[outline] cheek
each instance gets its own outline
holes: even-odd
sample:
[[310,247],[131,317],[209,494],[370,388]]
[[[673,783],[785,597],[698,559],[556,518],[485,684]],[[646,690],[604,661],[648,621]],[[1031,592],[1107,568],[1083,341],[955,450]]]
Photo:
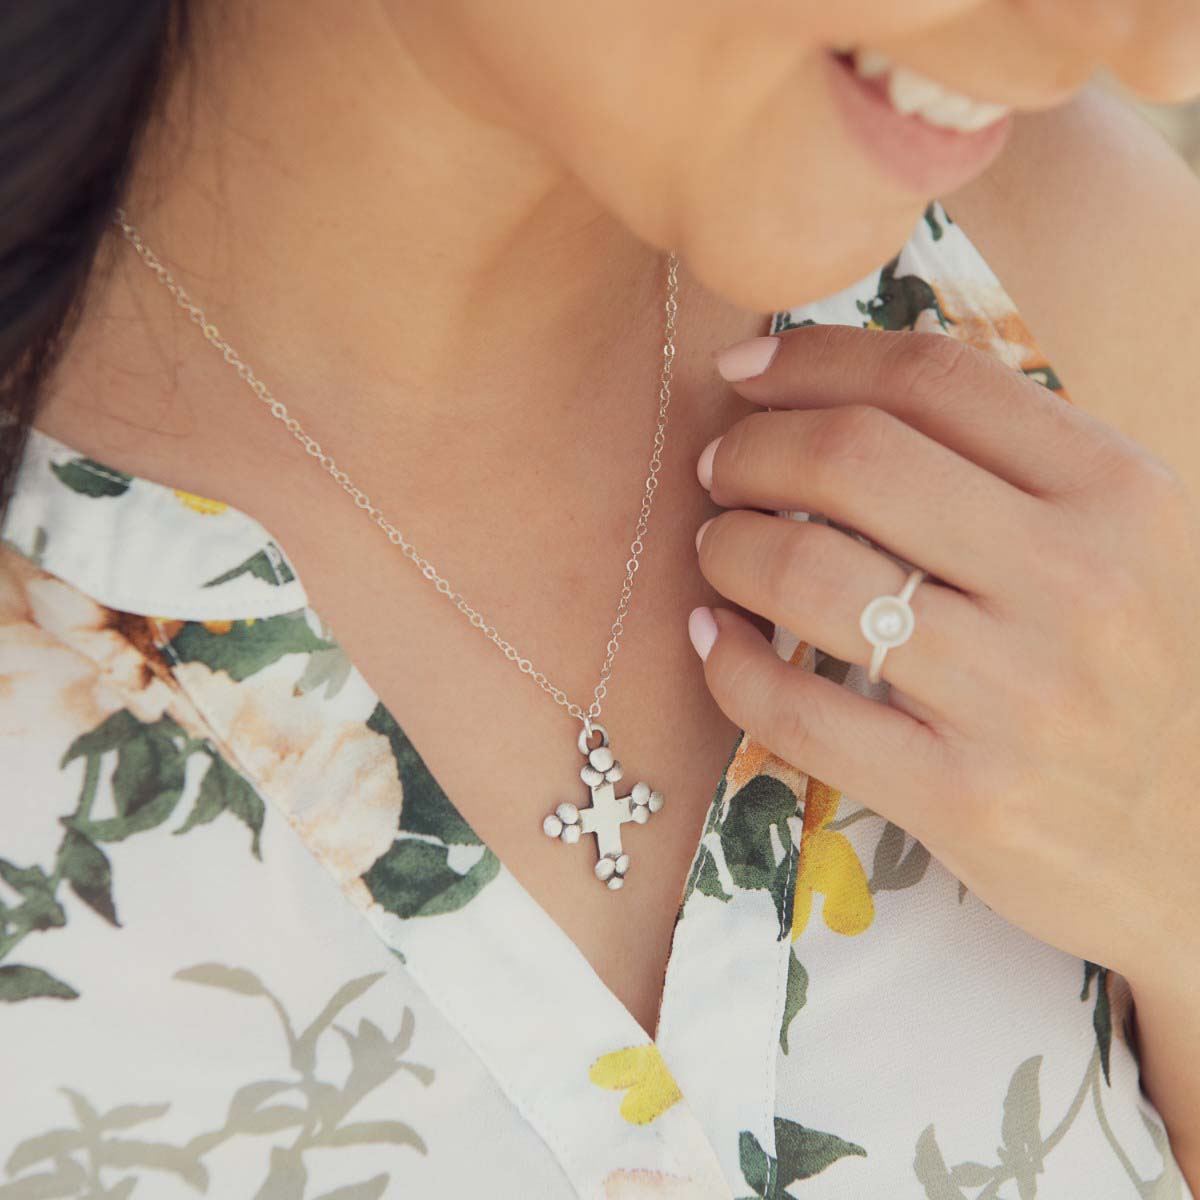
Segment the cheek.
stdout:
[[959,17],[995,0],[906,0],[886,4],[876,0],[760,0],[755,7],[756,18],[773,27],[780,36],[802,39],[809,44],[833,45],[843,41],[871,43],[879,39],[910,34]]

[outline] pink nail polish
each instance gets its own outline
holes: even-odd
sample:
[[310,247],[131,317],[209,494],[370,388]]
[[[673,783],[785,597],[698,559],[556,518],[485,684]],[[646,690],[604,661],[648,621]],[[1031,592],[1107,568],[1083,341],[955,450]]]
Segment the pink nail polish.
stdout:
[[767,336],[754,338],[735,343],[718,353],[716,360],[717,370],[725,380],[732,382],[739,382],[759,376],[768,368],[779,349],[782,340],[777,336]]
[[703,450],[697,461],[697,475],[700,483],[707,490],[711,490],[713,479],[713,462],[717,446],[722,437],[716,437]]
[[707,519],[698,529],[695,540],[697,553],[699,553],[701,544],[705,531],[715,518],[715,517]]
[[689,615],[688,626],[689,636],[695,650],[702,661],[706,660],[718,635],[718,629],[712,611],[707,607],[701,606],[694,609]]

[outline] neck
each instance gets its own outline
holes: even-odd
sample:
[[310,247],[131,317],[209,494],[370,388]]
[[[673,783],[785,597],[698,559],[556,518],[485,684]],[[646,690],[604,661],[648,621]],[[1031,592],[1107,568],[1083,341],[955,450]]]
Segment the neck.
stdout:
[[[448,57],[455,49],[421,43],[419,19],[397,28],[382,6],[364,5],[346,22],[334,7],[267,0],[248,9],[201,9],[222,22],[200,26],[194,46],[194,78],[181,72],[139,156],[125,206],[128,217],[196,303],[290,411],[369,491],[379,478],[425,482],[436,469],[439,496],[459,491],[469,508],[481,489],[537,473],[553,492],[555,473],[575,475],[628,424],[620,449],[642,452],[653,429],[663,338],[667,254],[634,235],[559,168],[554,158],[505,123],[502,103],[480,92],[468,62]],[[113,227],[113,270],[104,273],[40,423],[54,433],[85,426],[93,444],[81,448],[237,501],[238,489],[207,481],[204,456],[232,472],[269,455],[281,470],[312,470],[275,423],[253,412],[254,400]],[[708,437],[719,393],[710,385],[712,338],[761,332],[762,315],[729,308],[680,269],[678,387],[702,380],[693,412]],[[174,458],[152,457],[155,440],[178,452],[186,437],[196,475],[181,477]],[[411,499],[412,490],[396,485],[395,499]]]

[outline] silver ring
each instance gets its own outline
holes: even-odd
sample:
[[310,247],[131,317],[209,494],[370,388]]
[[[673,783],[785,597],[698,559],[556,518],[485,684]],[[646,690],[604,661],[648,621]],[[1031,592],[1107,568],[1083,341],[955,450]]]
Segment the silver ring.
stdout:
[[909,639],[915,625],[915,616],[909,602],[914,591],[926,574],[921,568],[914,568],[908,575],[899,593],[877,596],[863,608],[859,621],[861,632],[874,648],[868,670],[869,682],[878,684],[884,659],[889,649],[901,645]]

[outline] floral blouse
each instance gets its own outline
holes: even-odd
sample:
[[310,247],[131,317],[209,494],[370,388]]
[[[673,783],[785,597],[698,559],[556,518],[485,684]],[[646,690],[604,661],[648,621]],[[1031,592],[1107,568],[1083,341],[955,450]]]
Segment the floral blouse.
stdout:
[[[58,1197],[373,1200],[380,1197],[638,1200],[920,1200],[1191,1200],[1156,1110],[1140,1088],[1128,985],[1119,975],[1039,942],[989,909],[902,829],[740,734],[713,795],[678,908],[656,1039],[648,1036],[567,937],[470,826],[313,608],[282,547],[247,513],[95,462],[35,430],[4,522],[0,566],[0,1200]],[[812,322],[937,331],[979,346],[1066,396],[1004,290],[959,227],[933,204],[896,257],[840,294],[773,315],[775,332]],[[776,626],[773,645],[786,660],[878,699],[886,687]]]

